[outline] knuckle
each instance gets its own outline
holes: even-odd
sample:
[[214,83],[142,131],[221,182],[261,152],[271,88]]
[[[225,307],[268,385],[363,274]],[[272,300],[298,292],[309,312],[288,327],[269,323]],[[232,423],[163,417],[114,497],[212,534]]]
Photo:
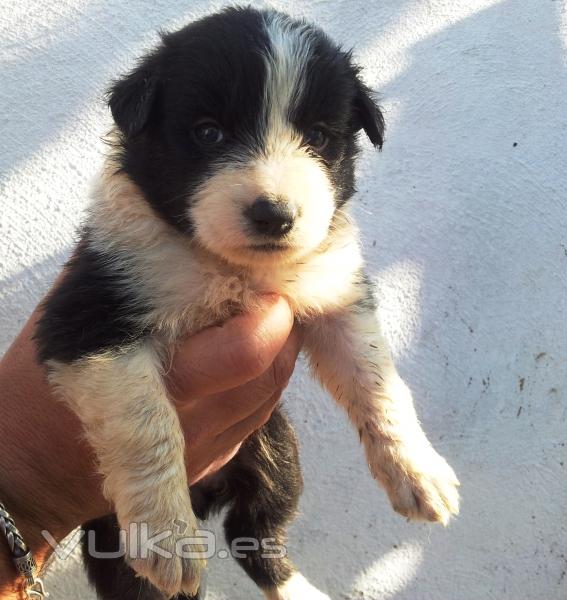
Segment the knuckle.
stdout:
[[277,399],[273,398],[272,400],[264,404],[261,409],[258,410],[255,416],[255,420],[254,427],[255,430],[259,429],[268,423],[277,404]]
[[278,356],[273,362],[270,369],[271,381],[275,390],[281,392],[287,385],[293,373],[295,362],[287,353],[285,353]]
[[230,360],[232,365],[236,372],[247,378],[251,379],[260,375],[269,367],[270,357],[267,357],[261,346],[255,338],[250,338],[241,341],[232,348]]
[[201,445],[205,436],[204,428],[198,423],[192,423],[190,427],[185,427],[185,434],[186,444],[192,447]]
[[271,408],[261,411],[261,412],[259,416],[258,423],[258,427],[261,427],[267,424],[271,417],[273,410],[273,406],[269,407]]

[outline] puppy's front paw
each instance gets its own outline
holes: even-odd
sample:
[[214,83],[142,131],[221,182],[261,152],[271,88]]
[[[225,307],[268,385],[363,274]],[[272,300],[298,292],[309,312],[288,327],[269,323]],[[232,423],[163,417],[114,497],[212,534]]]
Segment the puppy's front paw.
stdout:
[[[140,536],[136,531],[137,540],[132,539],[132,529],[127,536],[127,551],[126,558],[133,569],[142,577],[146,578],[156,587],[169,596],[184,593],[192,596],[197,594],[200,583],[200,574],[205,564],[203,546],[199,544],[195,534],[195,526],[187,527],[185,531],[180,531],[179,526],[172,524],[168,527],[152,527],[148,531],[156,533],[145,536],[142,529]],[[187,557],[188,552],[193,556],[198,553],[198,557]]]
[[386,487],[393,509],[412,520],[423,520],[447,524],[451,516],[459,513],[459,482],[453,470],[441,455],[429,446],[421,451],[405,457],[397,463],[390,473],[389,483]]

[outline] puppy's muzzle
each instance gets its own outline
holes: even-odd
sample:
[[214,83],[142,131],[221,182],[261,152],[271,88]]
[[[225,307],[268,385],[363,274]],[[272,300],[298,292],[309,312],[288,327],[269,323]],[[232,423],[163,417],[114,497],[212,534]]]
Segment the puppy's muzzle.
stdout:
[[286,203],[260,195],[251,206],[246,209],[246,215],[254,233],[274,239],[278,239],[286,235],[293,227],[296,216],[296,211]]

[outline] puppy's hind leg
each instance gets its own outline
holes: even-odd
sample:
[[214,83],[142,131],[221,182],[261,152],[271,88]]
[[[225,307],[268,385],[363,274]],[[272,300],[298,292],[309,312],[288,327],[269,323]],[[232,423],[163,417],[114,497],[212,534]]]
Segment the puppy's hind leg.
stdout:
[[295,434],[283,413],[275,411],[267,424],[247,440],[234,460],[228,466],[228,482],[233,500],[225,521],[225,533],[234,557],[245,571],[262,590],[268,600],[330,600],[328,596],[316,589],[296,570],[287,556],[286,541],[286,528],[295,516],[300,495],[303,487]]
[[[184,457],[185,451],[184,436],[175,410],[168,397],[162,377],[160,356],[152,345],[147,342],[133,348],[86,357],[70,364],[50,363],[52,381],[82,421],[87,436],[96,453],[104,480],[104,494],[113,502],[121,528],[126,532],[126,559],[136,572],[166,594],[172,595],[182,592],[195,594],[199,586],[199,574],[204,561],[186,557],[188,550],[201,551],[193,536],[197,525],[189,497]],[[187,525],[183,528],[175,527],[179,520]]]

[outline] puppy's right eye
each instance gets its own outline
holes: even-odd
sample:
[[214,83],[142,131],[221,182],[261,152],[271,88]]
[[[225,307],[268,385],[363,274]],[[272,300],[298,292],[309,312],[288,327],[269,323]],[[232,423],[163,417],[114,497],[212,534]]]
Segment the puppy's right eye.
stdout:
[[212,145],[220,143],[224,140],[224,134],[221,128],[216,123],[208,121],[200,124],[195,127],[194,132],[196,139],[201,143],[207,145]]

